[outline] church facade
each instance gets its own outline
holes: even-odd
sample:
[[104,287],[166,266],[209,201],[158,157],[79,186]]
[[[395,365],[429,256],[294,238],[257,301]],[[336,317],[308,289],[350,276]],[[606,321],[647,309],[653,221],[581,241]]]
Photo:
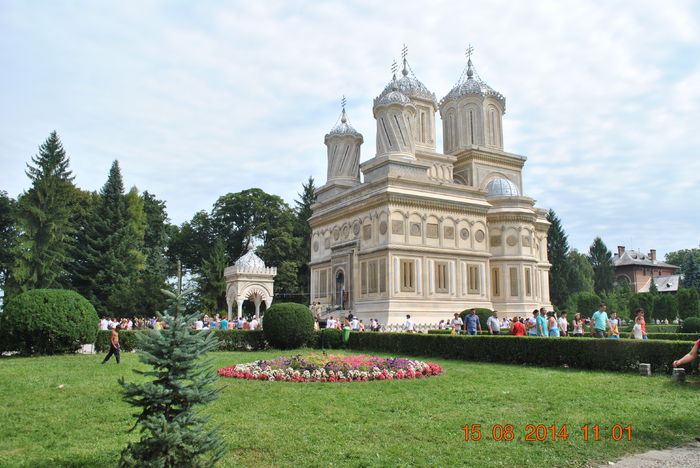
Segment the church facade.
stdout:
[[[349,124],[344,104],[339,123],[325,136],[328,164],[326,183],[319,188],[311,219],[311,300],[336,309],[351,310],[362,319],[377,318],[383,324],[402,323],[408,313],[418,323],[434,323],[472,306],[495,309],[505,316],[524,315],[541,306],[550,307],[548,275],[546,210],[535,207],[535,200],[523,195],[522,170],[527,158],[503,151],[502,119],[505,112],[505,98],[485,83],[476,73],[471,58],[454,88],[439,101],[413,74],[404,56],[401,77],[394,76],[374,102],[373,113],[376,120],[376,154],[360,164],[362,135]],[[443,153],[436,151],[436,112],[442,120]]]

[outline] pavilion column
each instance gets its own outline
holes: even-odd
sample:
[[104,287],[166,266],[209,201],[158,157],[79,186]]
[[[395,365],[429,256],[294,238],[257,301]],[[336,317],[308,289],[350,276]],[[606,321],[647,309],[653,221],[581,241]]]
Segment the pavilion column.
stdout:
[[231,321],[232,319],[232,301],[227,299],[227,317],[228,321]]
[[255,315],[256,319],[259,319],[260,317],[260,307],[262,300],[263,299],[258,296],[257,295],[254,301],[255,307]]
[[240,320],[242,316],[242,308],[244,300],[243,299],[239,299],[235,302],[237,302],[237,316],[238,320]]

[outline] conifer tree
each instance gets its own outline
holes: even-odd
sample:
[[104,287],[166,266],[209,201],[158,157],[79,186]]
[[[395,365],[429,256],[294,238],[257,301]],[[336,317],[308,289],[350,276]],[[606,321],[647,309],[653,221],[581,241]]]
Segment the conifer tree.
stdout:
[[138,261],[134,254],[137,244],[131,225],[124,193],[124,186],[118,162],[114,160],[107,181],[100,191],[99,198],[90,215],[84,234],[77,271],[79,292],[91,301],[100,315],[118,315],[122,308],[124,291],[137,271]]
[[123,378],[118,382],[123,386],[124,401],[140,409],[134,429],[138,428],[141,434],[140,440],[131,443],[123,450],[120,461],[121,467],[187,467],[212,466],[226,453],[217,428],[208,427],[209,418],[197,411],[203,406],[215,400],[221,388],[212,388],[211,384],[217,380],[217,375],[211,366],[211,359],[201,360],[208,352],[217,348],[218,341],[214,333],[207,331],[197,333],[192,330],[192,324],[198,314],[187,313],[184,306],[184,295],[162,291],[170,297],[170,304],[166,311],[159,315],[166,326],[161,330],[150,330],[139,333],[139,360],[153,369],[145,371],[133,371],[153,380],[138,384],[125,382]]
[[308,221],[312,214],[311,206],[316,202],[316,190],[313,177],[309,177],[308,182],[302,185],[302,192],[298,194],[300,199],[295,201],[296,205],[295,210],[297,219],[296,223],[295,236],[301,238],[301,246],[298,261],[299,265],[298,272],[298,285],[301,292],[305,294],[310,293],[310,271],[308,264],[310,260],[311,244],[311,229]]
[[203,260],[200,270],[200,275],[198,279],[200,300],[202,304],[211,314],[218,313],[226,309],[226,281],[224,277],[224,270],[228,264],[225,249],[225,243],[219,238],[215,243],[208,258]]
[[550,296],[552,303],[562,308],[566,304],[569,294],[567,285],[569,276],[569,263],[568,259],[569,247],[567,237],[562,227],[560,220],[553,210],[550,209],[547,214],[547,219],[551,224],[548,231],[547,247],[548,259],[551,264],[550,275]]
[[698,291],[700,291],[700,268],[692,252],[688,252],[682,266],[683,275],[683,279],[682,283],[685,288],[694,288]]
[[13,283],[19,292],[39,288],[59,288],[65,286],[68,281],[65,267],[69,260],[71,237],[74,228],[71,223],[71,201],[74,189],[73,176],[69,168],[69,159],[56,132],[54,130],[39,148],[39,154],[31,158],[33,165],[28,164],[26,173],[32,183],[32,187],[18,198],[18,226],[20,234],[16,255],[16,262],[12,271]]
[[601,294],[612,290],[614,285],[614,265],[612,259],[612,254],[604,243],[600,237],[596,237],[590,247],[589,250],[588,260],[593,268],[594,289],[596,294]]

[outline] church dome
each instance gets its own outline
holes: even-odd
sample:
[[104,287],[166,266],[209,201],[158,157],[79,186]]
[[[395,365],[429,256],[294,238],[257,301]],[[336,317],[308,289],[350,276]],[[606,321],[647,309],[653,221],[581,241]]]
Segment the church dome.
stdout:
[[344,103],[340,120],[330,131],[325,138],[327,139],[332,136],[344,136],[348,135],[358,139],[362,141],[363,139],[362,134],[355,130],[348,121],[344,105]]
[[402,77],[398,79],[394,78],[391,82],[390,81],[377,99],[381,99],[395,90],[397,90],[410,99],[420,99],[431,102],[435,108],[437,105],[435,94],[428,90],[424,84],[416,78],[406,60],[404,55],[403,64]]
[[379,97],[375,98],[374,103],[374,107],[386,105],[396,104],[405,105],[412,105],[410,99],[406,95],[399,91],[397,86],[393,85],[398,81],[394,79],[390,85],[394,87],[387,93],[382,93]]
[[486,187],[487,193],[486,197],[514,197],[521,196],[517,186],[509,180],[504,178],[496,178],[489,182]]
[[247,253],[242,256],[235,262],[235,266],[240,268],[249,269],[262,269],[267,268],[263,260],[255,254],[253,245],[252,241],[249,241],[247,249],[248,249]]
[[457,84],[450,90],[446,96],[441,99],[440,106],[450,101],[458,99],[464,96],[474,95],[484,97],[493,97],[499,101],[505,112],[505,97],[500,93],[496,91],[483,81],[476,72],[470,57],[469,57],[467,67],[458,80]]

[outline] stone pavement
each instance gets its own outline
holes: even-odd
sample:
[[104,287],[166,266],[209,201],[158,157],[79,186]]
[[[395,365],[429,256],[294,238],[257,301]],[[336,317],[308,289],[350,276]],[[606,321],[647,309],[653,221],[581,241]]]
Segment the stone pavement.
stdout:
[[640,454],[628,456],[616,461],[611,461],[605,464],[598,465],[596,468],[610,467],[621,468],[700,468],[700,442],[693,441],[693,443],[686,445],[663,450],[655,450]]

